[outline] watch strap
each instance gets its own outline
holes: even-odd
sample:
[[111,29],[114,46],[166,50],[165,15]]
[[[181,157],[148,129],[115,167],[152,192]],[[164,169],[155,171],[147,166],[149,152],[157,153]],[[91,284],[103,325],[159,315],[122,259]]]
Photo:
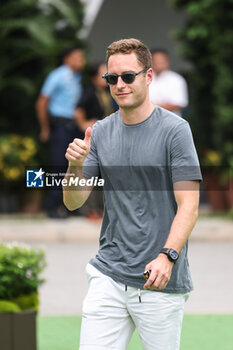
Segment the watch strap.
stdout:
[[170,248],[161,248],[163,249],[159,252],[161,253],[168,254],[170,250]]
[[[171,262],[176,263],[177,259],[178,261],[179,256],[178,251],[177,253],[174,249],[168,248],[162,248],[160,252],[161,253],[165,254]],[[171,254],[172,252],[175,253],[176,253],[177,257],[178,258],[173,258]]]

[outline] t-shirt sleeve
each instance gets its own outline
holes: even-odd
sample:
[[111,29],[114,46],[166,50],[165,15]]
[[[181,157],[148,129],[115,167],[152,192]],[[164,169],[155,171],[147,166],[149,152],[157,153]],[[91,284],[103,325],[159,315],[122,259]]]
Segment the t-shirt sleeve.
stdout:
[[57,73],[58,72],[52,71],[47,77],[43,85],[41,90],[41,94],[44,96],[51,97],[51,96],[57,87],[57,86],[59,82],[59,77]]
[[173,134],[170,146],[170,156],[171,166],[172,182],[182,181],[189,180],[197,180],[201,181],[202,177],[199,162],[192,135],[189,125],[186,121],[184,121],[176,127]]
[[96,127],[97,125],[95,124],[92,129],[91,144],[91,146],[90,151],[85,160],[83,168],[83,176],[87,178],[96,177],[100,176],[100,170],[98,157],[97,153],[96,136]]

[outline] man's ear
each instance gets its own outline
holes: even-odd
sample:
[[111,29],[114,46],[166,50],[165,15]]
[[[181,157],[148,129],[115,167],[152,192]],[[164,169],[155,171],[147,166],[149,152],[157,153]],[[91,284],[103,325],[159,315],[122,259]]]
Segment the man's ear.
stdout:
[[153,72],[152,68],[149,68],[146,73],[147,75],[147,84],[150,85],[152,81],[153,77]]

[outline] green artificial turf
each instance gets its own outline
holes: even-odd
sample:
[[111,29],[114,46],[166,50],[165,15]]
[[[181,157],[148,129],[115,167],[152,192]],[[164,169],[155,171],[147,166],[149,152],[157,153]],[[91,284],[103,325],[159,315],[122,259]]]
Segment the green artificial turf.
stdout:
[[233,350],[233,315],[218,315],[215,314],[211,315],[185,315],[183,325],[181,341],[181,350]]
[[[233,315],[185,315],[183,325],[181,341],[181,350],[233,350]],[[79,334],[81,322],[81,318],[77,316],[56,317],[51,316],[47,317],[38,317],[38,350],[78,350]],[[135,332],[127,350],[142,350],[138,334]]]

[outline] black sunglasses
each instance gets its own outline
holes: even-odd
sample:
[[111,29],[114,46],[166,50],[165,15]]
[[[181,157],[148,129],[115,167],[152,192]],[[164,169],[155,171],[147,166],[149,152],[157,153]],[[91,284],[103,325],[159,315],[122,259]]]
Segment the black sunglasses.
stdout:
[[124,72],[124,73],[120,75],[114,74],[116,73],[109,74],[107,73],[102,76],[103,79],[110,85],[116,85],[118,81],[118,77],[122,77],[120,78],[127,84],[132,84],[134,81],[137,75],[142,74],[140,73],[146,72],[148,68],[144,68],[144,69],[137,73],[129,72]]

